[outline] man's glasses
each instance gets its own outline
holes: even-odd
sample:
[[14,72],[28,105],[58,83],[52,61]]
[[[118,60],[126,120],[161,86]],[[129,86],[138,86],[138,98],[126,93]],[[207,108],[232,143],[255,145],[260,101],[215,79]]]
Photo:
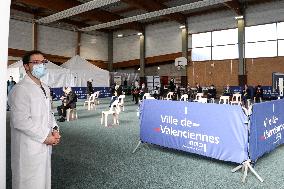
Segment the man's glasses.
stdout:
[[47,64],[48,62],[49,61],[45,59],[41,61],[37,60],[31,61],[28,63],[37,64]]

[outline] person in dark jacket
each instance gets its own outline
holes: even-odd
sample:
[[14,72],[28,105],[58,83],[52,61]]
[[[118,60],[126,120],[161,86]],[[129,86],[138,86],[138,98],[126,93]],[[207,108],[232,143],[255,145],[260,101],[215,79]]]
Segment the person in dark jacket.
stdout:
[[139,94],[140,98],[141,101],[144,95],[147,91],[147,89],[145,83],[142,83]]
[[169,83],[169,87],[168,87],[170,91],[170,92],[174,92],[176,87],[174,82],[174,78],[171,78],[170,82]]
[[[14,81],[12,76],[10,76],[9,80],[7,82],[7,96],[11,90],[16,84],[16,82]],[[7,102],[7,110],[8,112],[10,108]]]
[[67,87],[64,92],[65,92],[65,97],[62,98],[62,105],[57,107],[58,115],[61,116],[57,121],[62,122],[64,122],[66,119],[66,112],[68,108],[72,109],[76,108],[77,96],[75,93],[75,92],[72,91],[70,87]]
[[263,102],[262,101],[263,97],[263,90],[261,86],[262,85],[258,85],[255,89],[254,98],[255,103]]
[[248,106],[248,100],[252,99],[251,98],[251,93],[250,89],[249,89],[247,84],[245,84],[244,89],[242,91],[242,100],[244,105],[247,106]]
[[94,79],[89,79],[87,82],[87,86],[86,90],[87,98],[88,99],[91,95],[92,94],[94,93],[92,84],[93,80]]
[[216,94],[217,94],[215,86],[213,84],[209,87],[207,95],[208,100],[209,99],[215,99],[216,98]]
[[16,82],[14,81],[12,76],[10,76],[9,80],[7,82],[7,95],[9,93],[14,86],[15,84],[16,86]]
[[198,84],[200,83],[196,83],[196,87],[197,93],[202,93],[202,87]]
[[228,83],[224,90],[223,95],[224,96],[232,96],[232,93],[229,85]]

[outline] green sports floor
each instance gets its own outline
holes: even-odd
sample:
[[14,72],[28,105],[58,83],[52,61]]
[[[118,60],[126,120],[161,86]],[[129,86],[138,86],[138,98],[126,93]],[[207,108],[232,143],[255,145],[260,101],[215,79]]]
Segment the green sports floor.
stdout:
[[[129,96],[125,102],[125,111],[120,113],[120,125],[111,125],[111,119],[109,119],[109,126],[105,127],[100,124],[101,112],[108,109],[110,98],[100,99],[100,104],[96,110],[87,111],[83,105],[83,101],[77,102],[77,111],[79,119],[74,121],[59,123],[62,136],[61,144],[53,149],[52,162],[52,189],[163,189],[216,189],[247,189],[251,188],[258,189],[284,189],[284,149],[283,145],[258,160],[255,169],[264,180],[262,184],[250,171],[246,183],[241,182],[242,176],[242,172],[231,173],[231,169],[237,166],[237,164],[212,159],[192,154],[152,145],[142,144],[133,155],[132,152],[139,140],[139,121],[136,114],[137,107]],[[10,147],[9,111],[7,114],[7,189],[11,189]],[[59,104],[59,102],[55,102],[55,106]]]

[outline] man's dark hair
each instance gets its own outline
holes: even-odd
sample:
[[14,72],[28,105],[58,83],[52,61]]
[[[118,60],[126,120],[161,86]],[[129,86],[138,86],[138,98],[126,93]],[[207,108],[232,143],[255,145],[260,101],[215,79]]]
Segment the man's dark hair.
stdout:
[[22,59],[23,63],[24,64],[28,64],[30,62],[30,58],[32,55],[39,54],[44,55],[41,51],[35,50],[31,51],[30,51],[25,54]]

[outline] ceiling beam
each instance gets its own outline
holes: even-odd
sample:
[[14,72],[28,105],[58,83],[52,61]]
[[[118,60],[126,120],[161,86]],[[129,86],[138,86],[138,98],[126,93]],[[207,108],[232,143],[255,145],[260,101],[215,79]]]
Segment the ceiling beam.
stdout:
[[225,3],[223,4],[232,10],[238,15],[243,15],[243,14],[240,2],[237,0],[233,0]]
[[[111,11],[116,14],[121,14],[136,10],[140,9],[139,8],[131,6],[128,7],[123,9]],[[160,3],[164,3],[169,1],[171,0],[155,0]]]
[[[145,10],[149,12],[155,11],[163,9],[170,8],[168,7],[162,3],[155,0],[120,0],[123,2],[128,4],[133,7],[137,7],[136,8]],[[186,17],[181,13],[175,13],[171,14],[163,16],[170,20],[173,20],[179,23],[184,24],[186,23]]]
[[[16,2],[18,2],[31,6],[39,8],[42,8],[58,12],[77,6],[81,4],[83,4],[82,3],[76,0],[56,0],[56,3],[54,3],[54,0],[16,0]],[[98,9],[94,9],[96,10],[93,10],[76,15],[77,18],[77,16],[82,18],[85,19],[95,20],[101,22],[107,22],[120,19],[124,17],[104,10]],[[130,23],[120,26],[124,29],[131,29],[135,30],[142,31],[143,27],[143,24],[136,22],[138,23]]]
[[[45,17],[49,15],[38,10],[35,10],[25,7],[13,4],[11,4],[11,8],[12,10],[16,10],[21,12],[28,13],[34,15],[34,17]],[[78,28],[91,26],[88,24],[86,24],[82,22],[72,20],[68,19],[62,19],[60,22],[76,26]]]

